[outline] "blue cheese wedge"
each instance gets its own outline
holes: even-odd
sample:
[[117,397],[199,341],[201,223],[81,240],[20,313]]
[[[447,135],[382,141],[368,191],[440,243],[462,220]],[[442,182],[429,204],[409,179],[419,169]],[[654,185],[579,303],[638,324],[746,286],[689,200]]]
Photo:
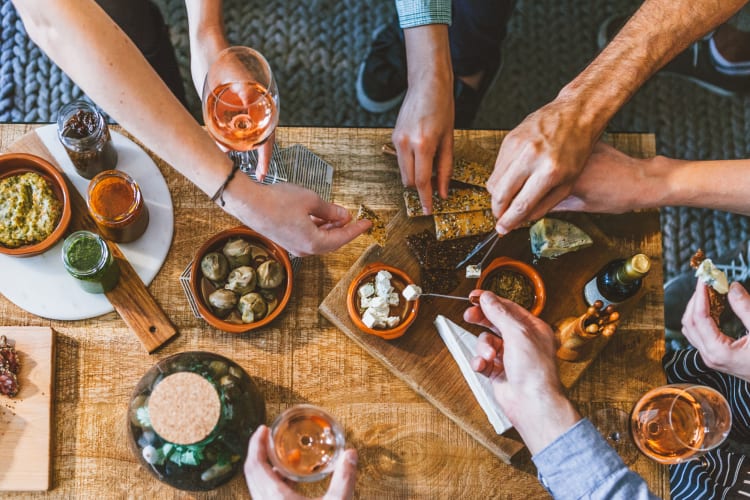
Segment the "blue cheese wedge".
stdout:
[[592,245],[593,241],[589,235],[573,224],[566,221],[550,218],[542,218],[530,227],[531,251],[537,257],[554,258],[564,254],[582,249]]
[[726,274],[715,266],[710,259],[706,258],[700,264],[696,270],[695,276],[701,280],[707,285],[711,286],[720,294],[728,294],[728,280]]

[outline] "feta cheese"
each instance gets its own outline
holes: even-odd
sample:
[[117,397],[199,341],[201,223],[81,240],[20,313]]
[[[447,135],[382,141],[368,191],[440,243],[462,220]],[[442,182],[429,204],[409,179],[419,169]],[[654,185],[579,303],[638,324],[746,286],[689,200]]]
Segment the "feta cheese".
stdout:
[[372,298],[368,297],[362,297],[360,300],[360,307],[363,309],[367,309],[371,304]]
[[402,294],[407,301],[413,301],[417,299],[422,294],[422,290],[418,285],[411,284],[403,289]]
[[396,316],[390,316],[386,318],[385,323],[388,328],[393,328],[399,324],[400,322],[400,317]]
[[387,271],[379,271],[376,276],[375,281],[375,289],[378,296],[387,297],[388,295],[393,289],[391,285],[391,281],[392,275]]
[[712,263],[711,259],[706,258],[701,263],[696,270],[695,276],[700,279],[706,284],[714,288],[720,294],[728,294],[728,281],[725,273],[719,269]]
[[479,266],[477,265],[468,265],[466,268],[466,278],[479,278],[481,274],[481,270]]
[[374,328],[378,326],[380,322],[373,313],[372,309],[368,308],[362,316],[362,322],[369,328]]
[[399,304],[399,297],[398,293],[394,292],[390,292],[388,296],[387,301],[388,305],[395,306]]
[[375,293],[375,288],[372,283],[365,283],[367,284],[361,286],[358,290],[358,295],[359,293],[360,298],[368,298],[374,295]]

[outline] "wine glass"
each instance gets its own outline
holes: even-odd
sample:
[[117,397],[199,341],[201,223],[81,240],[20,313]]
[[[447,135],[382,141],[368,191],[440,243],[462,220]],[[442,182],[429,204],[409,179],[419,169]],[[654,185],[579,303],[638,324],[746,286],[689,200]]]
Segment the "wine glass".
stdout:
[[337,457],[344,450],[345,438],[341,425],[329,414],[319,407],[304,404],[291,407],[279,415],[271,426],[269,449],[269,459],[278,472],[289,479],[299,482],[313,482],[323,479],[333,471]]
[[673,384],[655,388],[642,396],[633,409],[630,419],[631,435],[635,443],[644,454],[660,463],[671,464],[683,462],[697,457],[719,446],[729,434],[732,422],[731,410],[727,401],[721,393],[707,386],[687,384]]
[[232,46],[221,51],[208,70],[203,87],[203,117],[209,134],[220,144],[229,150],[232,158],[244,172],[257,176],[251,152],[262,145],[272,136],[279,119],[279,97],[276,83],[269,65],[264,56],[252,48],[241,46]]

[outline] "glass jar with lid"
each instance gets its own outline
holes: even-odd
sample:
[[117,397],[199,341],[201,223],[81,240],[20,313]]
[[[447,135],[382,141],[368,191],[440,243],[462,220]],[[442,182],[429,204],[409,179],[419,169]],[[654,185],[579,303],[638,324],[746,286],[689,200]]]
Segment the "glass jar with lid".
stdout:
[[117,170],[107,170],[96,175],[90,182],[87,193],[87,203],[89,211],[100,232],[106,239],[120,243],[132,242],[141,236],[146,230],[149,220],[149,214],[139,186],[128,174]]
[[130,447],[142,465],[159,480],[182,490],[210,490],[230,480],[243,465],[250,437],[257,427],[265,421],[265,402],[260,392],[248,374],[232,360],[213,353],[196,351],[176,354],[160,361],[141,378],[132,395],[128,410],[128,426]]
[[64,267],[71,276],[76,279],[84,291],[91,293],[105,293],[114,288],[120,278],[119,267],[104,239],[97,234],[87,231],[76,231],[67,237],[63,242],[62,256]]
[[94,105],[84,100],[75,100],[65,105],[59,110],[57,120],[57,128],[58,136],[73,164],[78,174],[87,179],[91,179],[98,173],[102,171],[115,168],[117,163],[117,152],[112,143],[108,126],[103,116]]

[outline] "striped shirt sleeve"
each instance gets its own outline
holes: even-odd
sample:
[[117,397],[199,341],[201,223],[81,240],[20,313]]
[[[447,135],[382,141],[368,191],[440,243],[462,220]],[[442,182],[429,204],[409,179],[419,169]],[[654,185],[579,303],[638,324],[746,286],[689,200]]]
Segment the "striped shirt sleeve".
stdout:
[[404,29],[431,24],[451,24],[451,0],[395,0],[398,13],[400,27]]

